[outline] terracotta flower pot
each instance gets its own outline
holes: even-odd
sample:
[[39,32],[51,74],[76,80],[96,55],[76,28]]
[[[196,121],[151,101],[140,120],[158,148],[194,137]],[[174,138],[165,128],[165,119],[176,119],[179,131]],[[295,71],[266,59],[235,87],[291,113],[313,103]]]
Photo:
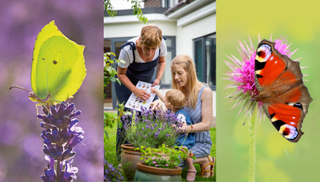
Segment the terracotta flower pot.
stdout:
[[159,168],[145,165],[145,163],[139,162],[137,164],[137,170],[135,174],[134,181],[181,181],[182,168],[181,167],[175,168],[177,169]]
[[122,145],[121,146],[122,150],[121,157],[121,162],[125,177],[129,180],[132,180],[134,177],[136,169],[136,166],[138,162],[142,162],[145,160],[140,160],[141,156],[141,154],[140,150],[133,150],[136,148],[129,144],[124,144]]
[[[131,180],[134,178],[137,167],[137,163],[140,162],[144,162],[144,160],[140,160],[141,156],[142,158],[140,150],[134,150],[135,148],[133,145],[129,144],[123,144],[122,146],[121,144],[122,151],[121,156],[121,160],[122,166],[124,173],[125,177],[129,180]],[[169,159],[169,158],[170,157],[165,154],[161,154],[163,159],[164,158]]]

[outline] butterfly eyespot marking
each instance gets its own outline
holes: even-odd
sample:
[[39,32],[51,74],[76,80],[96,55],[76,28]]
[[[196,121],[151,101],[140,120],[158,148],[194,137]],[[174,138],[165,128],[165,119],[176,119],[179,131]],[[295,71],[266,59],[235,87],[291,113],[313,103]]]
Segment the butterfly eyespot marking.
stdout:
[[258,61],[262,62],[266,62],[268,60],[272,53],[271,47],[270,46],[266,44],[262,44],[258,49],[256,58],[256,60],[258,56]]
[[[266,44],[262,44],[258,49],[256,54],[255,61],[255,69],[256,71],[261,70],[265,67],[267,61],[271,55],[272,51],[271,52],[271,48],[270,46]],[[263,77],[258,73],[256,72],[259,78]]]
[[286,138],[290,140],[291,140],[295,139],[298,135],[298,131],[297,131],[296,127],[286,124],[284,126],[283,124],[280,128],[279,133],[280,133]]
[[303,110],[303,107],[301,103],[297,102],[298,103],[290,102],[292,103],[288,102],[286,104],[290,106],[299,108],[299,109]]
[[300,103],[296,103],[292,106],[299,108],[299,109],[303,110],[302,104]]
[[45,58],[42,58],[42,60],[45,60]]
[[55,60],[53,60],[53,64],[55,64],[56,66],[57,62],[56,60]]

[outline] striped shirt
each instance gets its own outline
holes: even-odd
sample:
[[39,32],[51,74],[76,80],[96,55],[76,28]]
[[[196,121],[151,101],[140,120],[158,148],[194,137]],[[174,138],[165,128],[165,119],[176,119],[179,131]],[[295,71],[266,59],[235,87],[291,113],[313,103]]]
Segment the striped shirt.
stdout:
[[[191,151],[195,156],[196,157],[205,157],[209,155],[211,150],[212,143],[209,131],[205,131],[203,132],[199,132],[195,133],[195,145],[190,149]],[[196,105],[195,109],[189,108],[191,107],[186,107],[184,108],[187,113],[189,114],[191,121],[195,124],[202,122],[202,117],[201,113],[202,109],[202,105],[201,98],[203,90],[206,86],[203,86],[200,90],[198,96]]]

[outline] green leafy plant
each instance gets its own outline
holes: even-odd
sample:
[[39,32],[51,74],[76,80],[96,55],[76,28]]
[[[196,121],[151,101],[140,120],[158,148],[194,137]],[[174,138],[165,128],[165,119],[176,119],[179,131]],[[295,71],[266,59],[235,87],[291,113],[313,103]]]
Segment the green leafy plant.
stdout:
[[104,53],[104,84],[105,88],[110,82],[115,82],[117,81],[120,85],[121,83],[119,79],[115,77],[117,74],[117,70],[115,69],[115,65],[119,62],[125,62],[122,60],[114,60],[110,59],[111,57],[111,55],[116,56],[113,52],[106,52],[108,53]]
[[[141,152],[142,158],[141,156],[140,160],[145,160],[146,164],[146,165],[154,167],[165,168],[173,169],[179,166],[177,165],[180,164],[182,160],[184,160],[189,157],[195,159],[195,157],[190,151],[189,154],[187,148],[185,148],[181,146],[168,147],[167,145],[163,144],[161,146],[157,148],[153,148],[141,146],[142,147],[135,148],[135,150],[140,150]],[[170,157],[168,159],[164,158],[161,154],[165,154]]]
[[[143,23],[146,24],[148,21],[147,17],[144,16],[141,9],[140,0],[127,0],[127,2],[131,1],[132,6],[131,9],[133,9],[133,14],[137,16],[138,20]],[[110,1],[111,0],[104,0],[104,7],[106,12],[107,10],[108,15],[112,17],[116,16],[117,12],[118,11],[114,10],[112,5]]]
[[122,123],[118,121],[120,121],[120,117],[124,115],[129,115],[132,113],[128,111],[124,111],[124,104],[122,103],[117,106],[119,107],[115,109],[119,112],[119,116],[112,116],[112,114],[105,112],[104,113],[104,131],[105,137],[103,138],[107,139],[109,138],[108,135],[107,128],[113,128],[113,126],[115,123],[119,123],[120,127],[121,129],[122,127]]

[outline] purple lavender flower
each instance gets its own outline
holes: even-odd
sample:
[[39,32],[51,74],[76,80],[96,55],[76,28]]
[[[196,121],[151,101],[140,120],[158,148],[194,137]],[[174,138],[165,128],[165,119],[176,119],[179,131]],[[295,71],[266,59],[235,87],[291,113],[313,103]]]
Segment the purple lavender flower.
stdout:
[[159,135],[159,133],[157,131],[155,134],[155,140]]
[[104,180],[105,182],[114,181],[121,181],[123,180],[123,176],[122,175],[119,171],[118,169],[114,168],[112,164],[109,164],[105,159],[104,164]]
[[[40,126],[44,128],[42,132],[41,136],[44,140],[44,147],[43,151],[45,154],[45,158],[49,164],[49,168],[44,169],[45,173],[41,178],[44,182],[54,182],[56,179],[60,182],[70,182],[73,180],[77,179],[76,174],[78,172],[78,168],[72,166],[73,159],[76,154],[73,149],[77,144],[82,143],[83,137],[82,135],[84,132],[81,127],[76,126],[79,121],[75,117],[81,114],[81,111],[75,109],[75,105],[63,102],[52,107],[48,110],[44,108],[44,114],[36,116],[40,119],[44,121],[40,123]],[[53,165],[57,162],[57,166]]]
[[132,125],[129,124],[129,121],[125,121],[124,124],[125,127],[124,130],[127,141],[132,144],[136,147],[140,147],[141,145],[151,147],[157,147],[169,138],[166,135],[170,137],[168,143],[169,146],[173,146],[175,142],[175,138],[178,134],[172,126],[172,124],[175,124],[177,120],[175,114],[170,111],[161,112],[161,110],[154,112],[153,110],[144,108],[141,112],[136,113],[134,117],[134,124]]

